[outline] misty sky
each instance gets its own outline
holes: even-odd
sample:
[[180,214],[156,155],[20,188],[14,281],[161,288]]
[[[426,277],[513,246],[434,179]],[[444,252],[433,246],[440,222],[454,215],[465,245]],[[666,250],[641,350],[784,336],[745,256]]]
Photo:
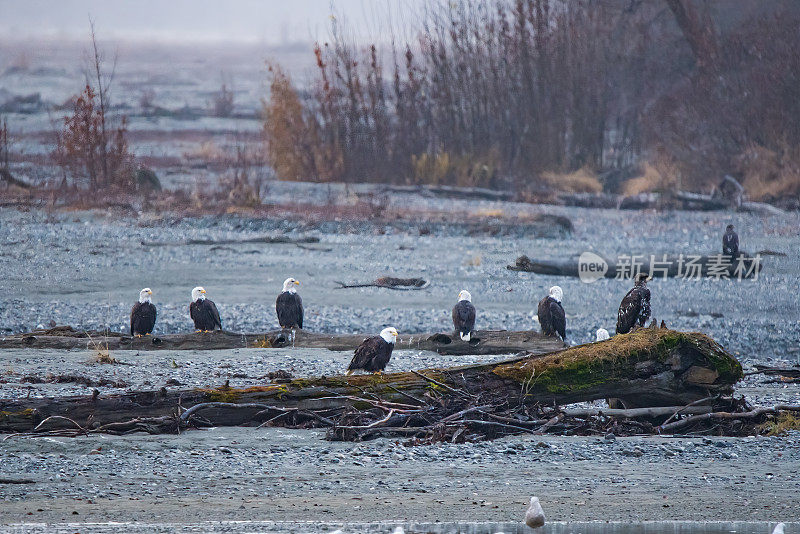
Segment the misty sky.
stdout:
[[421,9],[426,0],[148,0],[0,0],[0,38],[52,37],[56,38],[81,39],[86,37],[89,16],[95,19],[99,37],[103,39],[135,39],[185,42],[190,41],[232,41],[274,44],[313,40],[326,34],[332,12],[345,17],[351,32],[357,37],[384,37],[389,20],[401,27]]

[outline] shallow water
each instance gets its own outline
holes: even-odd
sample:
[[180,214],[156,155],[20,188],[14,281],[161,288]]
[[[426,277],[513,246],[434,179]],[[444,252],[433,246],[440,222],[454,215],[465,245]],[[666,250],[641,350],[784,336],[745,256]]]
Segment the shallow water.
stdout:
[[[756,522],[697,522],[679,521],[675,522],[607,523],[592,522],[552,523],[534,531],[520,522],[508,523],[410,523],[388,522],[364,523],[318,523],[230,521],[226,522],[204,522],[191,524],[139,523],[69,523],[57,524],[29,523],[0,526],[0,533],[68,533],[79,532],[83,534],[130,533],[220,533],[343,534],[373,533],[378,534],[472,534],[492,533],[521,534],[629,534],[770,534],[776,523]],[[785,533],[800,532],[800,523],[787,523]]]

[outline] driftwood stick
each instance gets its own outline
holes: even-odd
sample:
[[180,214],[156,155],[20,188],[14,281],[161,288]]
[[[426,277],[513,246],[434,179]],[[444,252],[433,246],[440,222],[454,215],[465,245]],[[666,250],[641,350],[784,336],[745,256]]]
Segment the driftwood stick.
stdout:
[[667,420],[662,423],[662,425],[667,424],[678,417],[682,413],[686,413],[687,409],[694,406],[700,405],[706,402],[716,399],[718,397],[707,397],[702,399],[698,399],[698,400],[688,404],[684,407],[680,409],[675,411]]
[[[262,428],[266,426],[280,418],[281,418],[294,411],[295,412],[299,410],[295,409],[288,409],[271,418],[256,427],[258,428]],[[263,411],[258,413],[263,415]]]
[[506,417],[491,413],[487,412],[478,412],[490,418],[498,421],[521,426],[540,426],[546,423],[549,419],[539,419],[527,421],[523,421],[508,417]]
[[546,433],[548,429],[559,423],[563,418],[563,414],[558,414],[550,419],[543,425],[538,429],[537,434],[542,434]]
[[455,389],[445,384],[427,376],[413,369],[411,372],[429,382],[435,385],[443,388],[453,393],[462,397],[469,398],[474,398],[474,395],[469,394],[460,390]]
[[725,420],[740,419],[752,419],[768,414],[775,414],[781,411],[800,411],[800,406],[784,405],[779,405],[772,407],[759,407],[747,412],[714,412],[698,415],[691,416],[681,420],[657,427],[658,432],[671,432],[691,424],[705,421],[713,419]]
[[221,402],[207,402],[195,405],[188,409],[182,414],[180,416],[180,421],[184,423],[194,414],[199,411],[204,409],[213,408],[236,409],[257,409],[264,410],[270,408],[269,405],[256,403],[244,403],[240,404]]
[[388,422],[395,413],[395,410],[390,410],[387,415],[383,418],[375,421],[367,425],[355,426],[345,426],[341,425],[335,427],[338,429],[368,429],[376,427],[383,423]]
[[428,403],[416,397],[398,389],[396,387],[389,385],[388,388],[404,397],[414,401],[418,403],[419,405],[423,406],[428,404]]
[[509,429],[518,432],[523,432],[533,434],[537,434],[533,430],[523,427],[495,421],[474,420],[470,419],[468,420],[463,420],[450,423],[448,424],[462,423],[471,425],[486,426],[490,426]]
[[330,419],[323,416],[311,410],[298,411],[298,414],[302,415],[306,415],[311,417],[323,423],[328,426],[334,426],[337,424]]
[[293,238],[286,236],[260,236],[251,238],[241,239],[190,239],[182,241],[171,242],[151,241],[141,240],[142,246],[156,247],[165,246],[206,245],[252,244],[287,244],[310,243],[319,243],[319,238],[311,236]]
[[397,290],[421,290],[429,287],[430,282],[421,278],[411,278],[407,279],[390,277],[381,277],[371,282],[363,283],[347,283],[339,281],[334,282],[340,286],[335,289],[375,287]]
[[44,424],[50,421],[57,420],[62,420],[67,421],[75,425],[79,431],[83,433],[87,433],[86,429],[85,429],[78,423],[69,417],[53,415],[46,418],[37,425],[33,430],[33,432],[39,431]]
[[445,422],[452,421],[458,419],[464,415],[475,412],[486,413],[482,411],[493,407],[490,405],[486,405],[484,406],[478,406],[465,409],[444,418],[439,422]]
[[[697,414],[709,413],[714,409],[710,406],[698,406],[688,405],[681,407],[672,406],[664,407],[654,407],[623,409],[601,408],[575,409],[565,410],[561,412],[568,417],[585,417],[600,416],[629,418],[656,417],[668,415],[678,412]],[[709,399],[701,399],[701,401],[706,401]]]

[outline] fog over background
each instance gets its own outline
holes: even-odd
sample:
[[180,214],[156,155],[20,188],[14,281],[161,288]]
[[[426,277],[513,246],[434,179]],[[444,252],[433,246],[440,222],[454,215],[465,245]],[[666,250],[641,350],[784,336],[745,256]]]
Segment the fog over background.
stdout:
[[425,0],[291,0],[238,0],[232,1],[210,0],[148,0],[109,2],[105,0],[30,0],[26,1],[0,0],[0,38],[11,39],[46,38],[65,39],[86,39],[89,16],[95,20],[99,35],[103,39],[187,42],[235,42],[261,44],[269,46],[311,41],[325,37],[332,14],[347,19],[349,30],[357,37],[386,38],[389,20],[396,27],[408,26],[402,21],[423,9]]

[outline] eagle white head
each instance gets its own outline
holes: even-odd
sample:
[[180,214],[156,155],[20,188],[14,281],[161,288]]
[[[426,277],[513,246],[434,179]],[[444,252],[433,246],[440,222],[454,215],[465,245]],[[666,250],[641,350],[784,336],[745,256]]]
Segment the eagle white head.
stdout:
[[563,295],[563,292],[561,287],[557,286],[554,286],[550,288],[549,292],[549,296],[553,298],[555,300],[560,303],[562,299]]
[[461,290],[458,296],[458,301],[466,301],[471,302],[471,294],[466,290]]
[[776,525],[772,533],[773,534],[784,534],[785,523],[781,522]]
[[596,332],[596,341],[602,341],[606,340],[610,338],[609,332],[606,329],[602,328],[598,328]]
[[383,329],[380,333],[381,338],[388,343],[393,344],[397,341],[398,334],[397,330],[393,327],[388,327]]
[[291,277],[284,280],[282,292],[296,293],[296,288],[300,283],[299,281]]
[[206,291],[203,287],[199,286],[198,286],[193,289],[191,294],[192,296],[192,301],[195,302],[199,300],[205,300],[206,298]]
[[153,293],[151,289],[149,288],[145,288],[140,291],[139,296],[139,303],[151,302],[151,298]]

